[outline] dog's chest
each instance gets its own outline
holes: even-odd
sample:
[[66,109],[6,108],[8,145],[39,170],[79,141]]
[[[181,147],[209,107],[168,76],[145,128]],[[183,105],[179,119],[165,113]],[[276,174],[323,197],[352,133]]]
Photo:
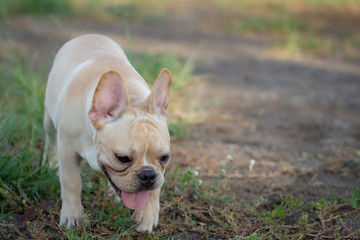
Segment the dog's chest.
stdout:
[[100,171],[100,169],[99,165],[97,161],[97,153],[95,145],[85,148],[80,154],[80,156],[85,159],[86,159],[92,169],[99,171]]

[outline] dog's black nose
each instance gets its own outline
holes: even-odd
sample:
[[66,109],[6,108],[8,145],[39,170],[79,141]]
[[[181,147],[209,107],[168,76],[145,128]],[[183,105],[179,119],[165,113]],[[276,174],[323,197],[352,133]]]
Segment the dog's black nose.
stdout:
[[151,170],[144,170],[138,175],[141,185],[145,187],[149,187],[153,185],[155,183],[156,179],[156,175],[155,171]]

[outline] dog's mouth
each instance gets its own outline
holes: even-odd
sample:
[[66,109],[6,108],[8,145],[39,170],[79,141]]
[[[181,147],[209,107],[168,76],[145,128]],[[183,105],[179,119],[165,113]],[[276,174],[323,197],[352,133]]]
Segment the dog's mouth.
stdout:
[[143,209],[147,204],[149,200],[149,191],[147,190],[139,192],[128,192],[120,190],[117,186],[112,180],[108,173],[107,169],[102,163],[102,170],[110,183],[118,195],[120,197],[127,208],[135,210]]

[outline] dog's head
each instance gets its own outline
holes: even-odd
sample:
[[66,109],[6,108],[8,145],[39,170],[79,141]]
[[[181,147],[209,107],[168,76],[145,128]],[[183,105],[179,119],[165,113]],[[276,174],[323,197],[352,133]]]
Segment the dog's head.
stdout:
[[167,108],[169,100],[171,80],[171,75],[169,71],[164,68],[160,73],[152,89],[151,93],[145,101],[136,104],[136,106],[131,106],[127,89],[124,81],[118,72],[111,71],[103,75],[100,80],[94,94],[91,108],[88,115],[97,133],[96,137],[97,155],[98,164],[116,191],[121,197],[126,206],[133,209],[141,209],[147,204],[149,197],[149,190],[153,190],[161,187],[164,181],[164,172],[169,160],[170,148],[170,137],[167,126]]

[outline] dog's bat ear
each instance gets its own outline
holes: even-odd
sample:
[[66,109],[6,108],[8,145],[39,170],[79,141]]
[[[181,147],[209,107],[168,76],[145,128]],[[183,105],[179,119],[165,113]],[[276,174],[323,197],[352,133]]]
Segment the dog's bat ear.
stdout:
[[120,74],[114,71],[110,71],[104,74],[103,74],[100,80],[94,93],[91,107],[88,113],[90,119],[95,128],[99,128],[106,121],[120,118],[124,112],[130,110],[130,102],[126,86],[123,79]]
[[159,114],[165,116],[167,116],[167,109],[170,97],[170,88],[172,80],[172,78],[171,74],[168,69],[163,68],[165,69],[162,69],[157,78],[153,86],[152,91],[148,99],[149,109],[150,114],[154,113]]

